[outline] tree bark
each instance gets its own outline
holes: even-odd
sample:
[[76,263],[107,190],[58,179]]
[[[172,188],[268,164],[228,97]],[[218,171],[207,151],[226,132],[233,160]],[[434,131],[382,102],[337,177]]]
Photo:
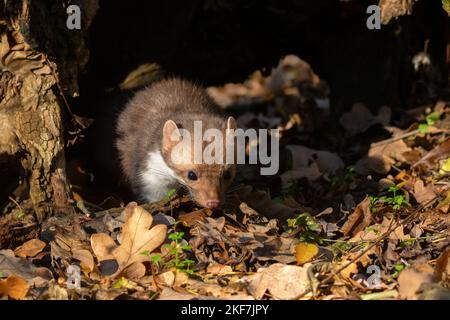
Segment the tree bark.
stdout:
[[4,16],[0,18],[0,66],[2,70],[0,77],[0,154],[15,155],[19,153],[23,155],[23,163],[28,173],[29,194],[36,218],[40,222],[52,212],[64,212],[69,209],[68,202],[69,191],[65,171],[63,112],[70,109],[66,102],[65,95],[78,96],[78,73],[85,67],[89,53],[85,45],[85,34],[98,6],[97,1],[77,1],[83,11],[84,29],[72,31],[66,28],[67,10],[68,1],[22,0],[1,2],[5,7],[0,9]]

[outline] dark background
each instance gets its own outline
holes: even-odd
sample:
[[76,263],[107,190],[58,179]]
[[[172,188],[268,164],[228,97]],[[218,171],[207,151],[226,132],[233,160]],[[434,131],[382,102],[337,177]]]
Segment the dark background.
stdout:
[[[394,108],[403,108],[434,101],[444,94],[448,79],[446,65],[446,48],[448,33],[448,16],[439,0],[423,0],[416,3],[412,15],[403,16],[378,30],[366,29],[367,6],[378,1],[341,2],[336,0],[292,1],[247,0],[140,1],[100,1],[100,8],[90,31],[89,44],[91,55],[88,67],[80,82],[82,97],[118,85],[131,70],[143,63],[158,63],[171,75],[182,76],[206,85],[217,85],[245,80],[249,74],[258,69],[269,72],[284,54],[295,54],[310,63],[316,73],[330,84],[332,109],[339,114],[349,109],[354,102],[363,102],[374,111],[384,104]],[[411,60],[413,56],[423,50],[427,38],[429,42],[428,49],[434,67],[438,71],[431,80],[436,88],[434,92],[416,87],[412,94],[412,84],[421,76],[413,72]]]

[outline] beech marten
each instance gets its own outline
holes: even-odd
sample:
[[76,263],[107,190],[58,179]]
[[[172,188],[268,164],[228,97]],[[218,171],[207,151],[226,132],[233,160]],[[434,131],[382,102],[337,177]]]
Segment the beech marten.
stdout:
[[[222,115],[219,108],[207,94],[204,89],[188,81],[177,79],[166,79],[152,84],[136,93],[119,115],[116,128],[117,137],[115,142],[118,152],[123,173],[135,195],[141,200],[152,202],[160,200],[172,189],[183,186],[187,189],[195,202],[203,207],[216,208],[222,203],[227,189],[232,182],[236,174],[236,163],[213,163],[209,164],[204,161],[196,164],[193,153],[195,141],[194,136],[194,121],[201,121],[203,133],[205,129],[219,129],[225,138],[228,133],[227,129],[236,129],[236,123],[233,117],[226,118]],[[187,130],[192,138],[173,141],[173,137],[180,133],[181,129]],[[202,140],[200,153],[208,145]],[[227,143],[225,139],[219,142],[224,144],[224,157]]]

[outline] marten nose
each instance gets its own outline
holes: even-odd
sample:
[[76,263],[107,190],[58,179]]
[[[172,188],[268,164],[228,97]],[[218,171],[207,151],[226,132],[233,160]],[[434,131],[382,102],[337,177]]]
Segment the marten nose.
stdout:
[[206,202],[206,206],[209,208],[217,208],[219,206],[220,202],[219,200],[207,200]]

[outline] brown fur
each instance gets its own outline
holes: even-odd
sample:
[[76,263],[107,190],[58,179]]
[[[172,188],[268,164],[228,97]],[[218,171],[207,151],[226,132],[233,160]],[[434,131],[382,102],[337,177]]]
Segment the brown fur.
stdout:
[[[138,92],[129,102],[119,117],[117,131],[119,137],[116,142],[124,175],[130,183],[133,190],[138,196],[142,196],[143,188],[141,176],[144,169],[149,152],[159,150],[167,164],[178,177],[178,181],[188,186],[195,201],[204,206],[208,199],[222,199],[225,191],[234,178],[235,172],[235,165],[215,164],[210,165],[204,164],[174,164],[170,158],[170,152],[174,144],[163,144],[163,128],[168,120],[172,120],[176,127],[187,129],[193,135],[193,126],[195,120],[202,120],[203,130],[210,128],[217,128],[224,132],[227,127],[227,120],[203,89],[189,82],[178,79],[171,79],[158,82]],[[199,180],[193,181],[187,179],[188,170],[195,170]],[[223,175],[226,170],[230,170],[232,178],[228,180],[223,180]]]

